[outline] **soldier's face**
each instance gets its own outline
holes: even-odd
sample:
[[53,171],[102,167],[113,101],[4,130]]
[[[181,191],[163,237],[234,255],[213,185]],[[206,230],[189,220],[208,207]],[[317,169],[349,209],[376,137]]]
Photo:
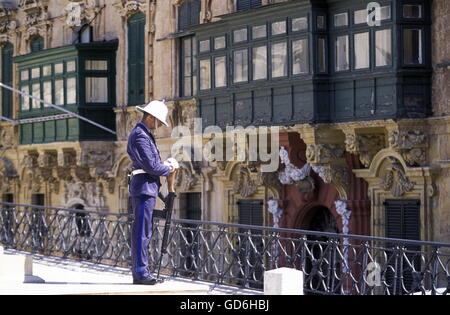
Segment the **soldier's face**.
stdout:
[[158,119],[150,115],[148,116],[147,117],[145,123],[149,128],[150,129],[154,130],[160,127],[160,123]]

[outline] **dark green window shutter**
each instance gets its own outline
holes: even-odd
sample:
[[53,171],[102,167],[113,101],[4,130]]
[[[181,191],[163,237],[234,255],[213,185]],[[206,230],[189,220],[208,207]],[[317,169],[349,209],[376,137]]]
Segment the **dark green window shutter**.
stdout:
[[[404,246],[406,250],[402,255],[396,255],[396,252],[391,250],[386,251],[389,268],[386,269],[385,277],[391,294],[401,295],[419,290],[418,289],[418,283],[414,280],[414,276],[420,269],[421,264],[420,255],[413,254],[416,252],[420,253],[420,245],[408,244]],[[420,240],[420,200],[385,200],[386,233],[386,237],[411,240]],[[387,242],[386,248],[393,248],[399,245]]]
[[145,89],[145,28],[146,18],[145,14],[140,13],[135,15],[128,20],[128,105],[142,105],[145,101],[145,97],[144,93]]
[[201,4],[200,0],[193,0],[186,2],[179,7],[178,12],[178,31],[186,31],[189,26],[196,25],[200,23],[200,18]]
[[33,39],[30,44],[31,48],[31,52],[36,52],[40,51],[44,49],[44,39],[41,37],[37,37]]
[[194,220],[201,220],[201,193],[186,193],[181,195],[180,202],[181,218],[183,219]]
[[252,225],[263,226],[263,201],[259,200],[238,200],[239,224],[248,225]]
[[238,0],[237,5],[237,10],[240,11],[246,10],[250,9],[255,8],[262,5],[262,4],[261,0]]
[[385,204],[386,218],[386,237],[391,238],[396,238],[414,240],[420,240],[420,200],[386,200]]
[[[13,85],[12,79],[13,65],[13,46],[10,44],[6,44],[2,49],[2,60],[1,79],[3,83],[9,86]],[[8,90],[2,88],[2,116],[10,118],[12,117],[12,92]]]

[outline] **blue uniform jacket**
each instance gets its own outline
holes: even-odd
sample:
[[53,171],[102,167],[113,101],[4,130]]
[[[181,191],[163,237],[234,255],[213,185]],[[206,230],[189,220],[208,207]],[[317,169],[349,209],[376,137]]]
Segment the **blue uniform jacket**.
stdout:
[[170,168],[161,162],[160,153],[157,147],[154,137],[144,123],[139,122],[132,131],[128,139],[127,151],[129,156],[132,161],[132,166],[133,170],[143,169],[148,174],[141,174],[133,176],[129,187],[130,196],[134,197],[142,195],[157,197],[161,185],[159,177],[163,176],[167,177],[170,173]]

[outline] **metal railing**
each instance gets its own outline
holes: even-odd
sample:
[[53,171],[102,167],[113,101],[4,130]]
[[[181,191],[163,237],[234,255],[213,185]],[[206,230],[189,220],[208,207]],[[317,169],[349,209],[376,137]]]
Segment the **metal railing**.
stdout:
[[[210,282],[263,290],[264,271],[282,267],[296,268],[303,271],[305,292],[311,294],[346,295],[406,295],[419,294],[448,295],[450,287],[450,244],[380,238],[306,231],[187,220],[172,220],[168,253],[163,260],[163,270],[165,274],[181,277],[187,277]],[[129,215],[5,203],[0,203],[0,243],[9,248],[55,256],[88,260],[101,264],[129,266],[130,260],[129,237],[133,216]],[[163,233],[163,223],[155,219],[153,239],[150,248],[150,268],[155,271],[160,252],[160,244]]]

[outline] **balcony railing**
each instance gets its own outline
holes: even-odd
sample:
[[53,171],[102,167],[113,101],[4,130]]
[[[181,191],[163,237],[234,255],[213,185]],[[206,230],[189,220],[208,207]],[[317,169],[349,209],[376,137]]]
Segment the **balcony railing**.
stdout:
[[[191,278],[216,283],[263,290],[264,271],[282,267],[296,268],[303,271],[305,292],[311,294],[346,295],[405,295],[420,294],[447,295],[450,288],[450,244],[390,239],[263,227],[184,220],[172,220],[168,253],[163,260],[163,272],[169,275]],[[7,247],[46,255],[88,260],[101,264],[128,266],[130,262],[129,234],[133,216],[129,215],[6,203],[0,203],[0,243]],[[153,239],[150,248],[150,266],[153,271],[157,268],[164,225],[155,218]]]

